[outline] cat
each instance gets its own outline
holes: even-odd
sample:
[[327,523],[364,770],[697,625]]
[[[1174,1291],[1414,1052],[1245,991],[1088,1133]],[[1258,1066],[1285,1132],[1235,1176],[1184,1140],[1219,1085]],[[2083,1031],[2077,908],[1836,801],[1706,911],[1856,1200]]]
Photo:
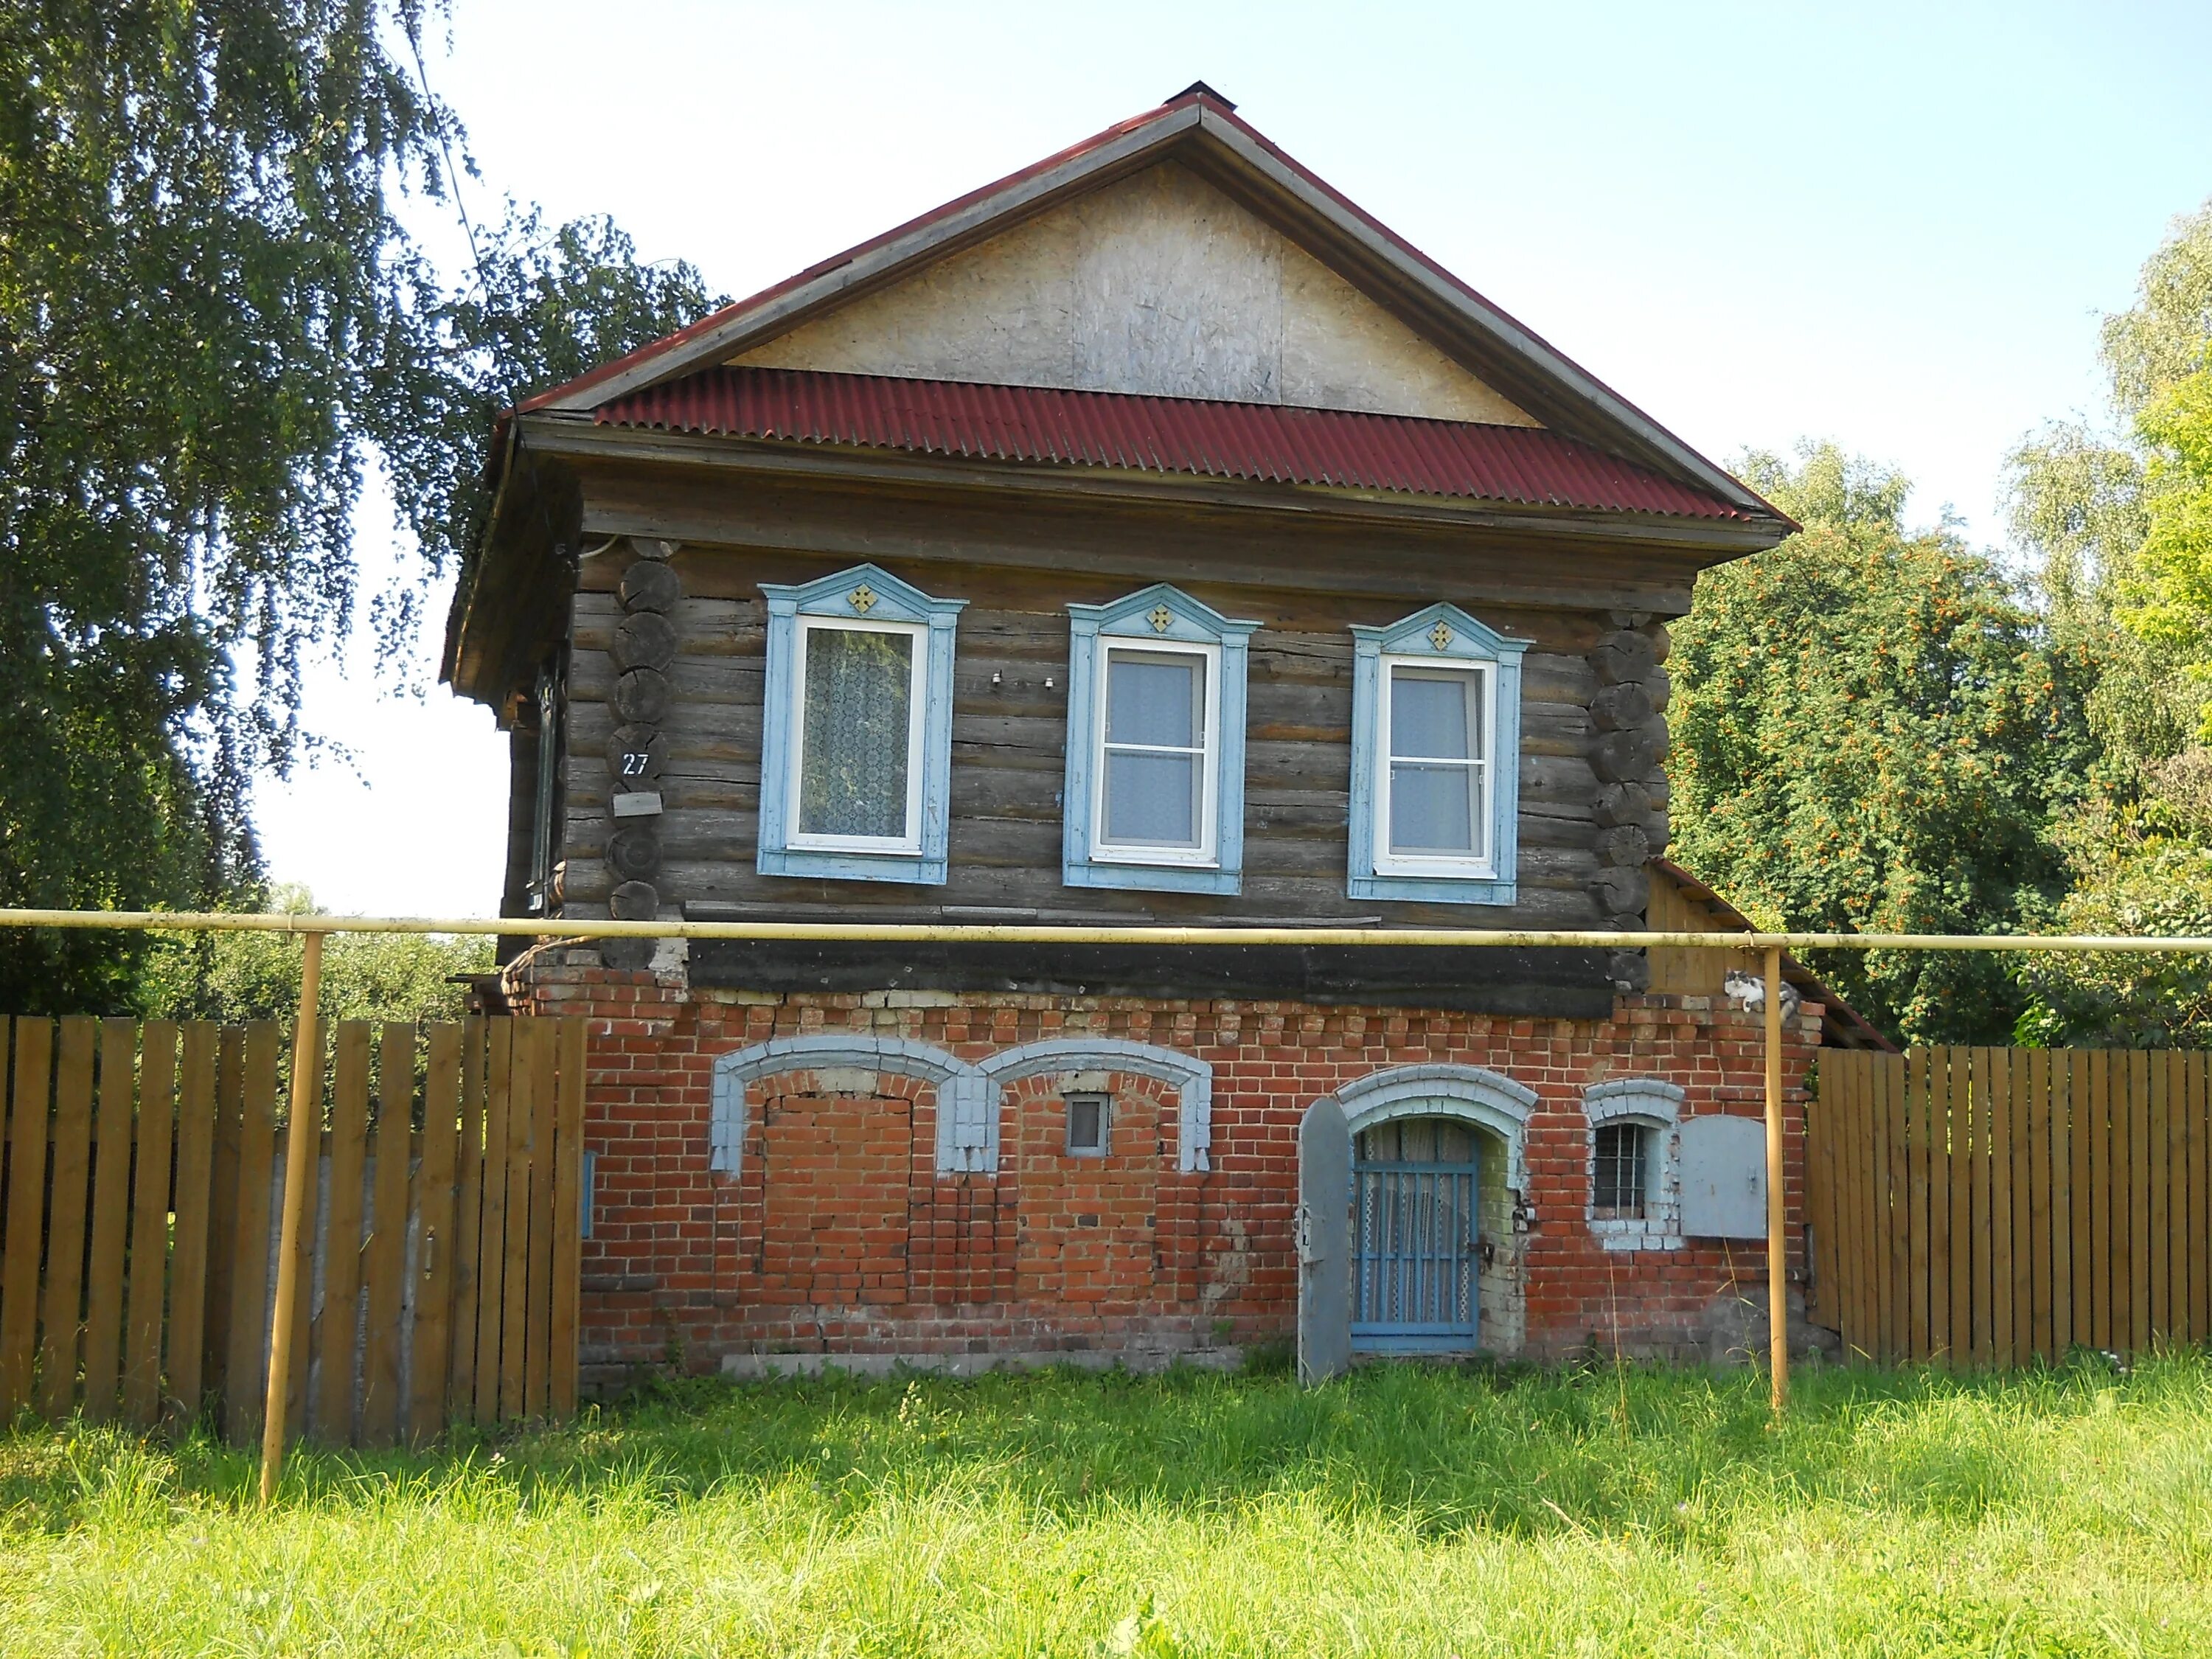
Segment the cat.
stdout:
[[[1762,975],[1741,970],[1730,970],[1724,976],[1724,990],[1730,1001],[1746,1011],[1764,1012],[1766,984]],[[1781,1012],[1784,1023],[1794,1021],[1797,1017],[1803,1000],[1796,988],[1784,980],[1780,988]]]

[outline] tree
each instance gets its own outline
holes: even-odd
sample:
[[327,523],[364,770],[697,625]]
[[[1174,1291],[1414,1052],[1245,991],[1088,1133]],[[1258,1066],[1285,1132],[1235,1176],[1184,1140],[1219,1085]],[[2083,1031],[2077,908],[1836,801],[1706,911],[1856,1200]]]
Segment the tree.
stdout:
[[[2009,459],[2014,538],[2036,565],[2055,634],[2086,665],[2089,726],[2100,750],[2080,812],[2057,831],[2072,881],[2056,921],[2067,932],[2197,935],[2212,925],[2212,204],[2183,220],[2144,265],[2135,306],[2106,319],[2101,338],[2111,430],[2055,426],[2024,443]],[[2019,1029],[2025,1040],[2118,1046],[2212,1045],[2212,964],[2189,957],[2039,957],[2022,960],[2015,972],[2033,999]]]
[[[1682,860],[1763,926],[1838,931],[2009,932],[2040,925],[2064,892],[2064,867],[2051,834],[2090,753],[2076,663],[2051,647],[2037,617],[1993,562],[1969,552],[1950,529],[1908,533],[1901,523],[1907,480],[1826,447],[1807,447],[1795,469],[1765,453],[1745,458],[1744,476],[1806,526],[1772,550],[1703,574],[1692,613],[1675,629],[1672,824]],[[1839,952],[1819,964],[1841,992],[1884,1029],[1912,1041],[2004,1041],[2025,1000],[2001,960],[1984,955]]]
[[[289,768],[309,739],[298,719],[302,652],[344,634],[356,614],[353,518],[366,468],[386,461],[432,576],[473,547],[492,415],[517,393],[667,331],[708,307],[696,270],[644,267],[605,221],[547,231],[520,213],[454,288],[432,270],[392,210],[398,191],[443,198],[458,123],[386,49],[420,40],[421,0],[27,0],[0,10],[0,903],[57,908],[250,903],[259,872],[245,793],[256,769]],[[137,1006],[149,945],[128,935],[19,933],[0,939],[0,1008],[83,1011]],[[384,606],[380,622],[404,636],[417,583]]]
[[[459,1018],[466,1012],[467,991],[457,978],[493,971],[493,941],[480,936],[337,933],[326,937],[319,1005],[325,1018],[416,1021]],[[153,953],[147,977],[147,1012],[156,1018],[293,1021],[297,1013],[302,952],[298,939],[276,933],[237,932],[205,935],[206,943],[168,938]],[[267,909],[286,915],[323,915],[307,887],[284,884],[268,894]]]

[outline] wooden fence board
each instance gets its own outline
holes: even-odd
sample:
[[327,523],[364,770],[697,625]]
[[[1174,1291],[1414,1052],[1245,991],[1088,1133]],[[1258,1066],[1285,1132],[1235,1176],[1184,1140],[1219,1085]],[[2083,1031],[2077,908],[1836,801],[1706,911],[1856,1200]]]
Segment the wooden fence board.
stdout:
[[2077,1196],[2072,1182],[2077,1158],[2072,1132],[2075,1054],[2059,1052],[2050,1054],[2051,1274],[2051,1353],[2062,1353],[2075,1339],[2076,1270],[2073,1255]]
[[428,1030],[422,1115],[422,1152],[416,1181],[416,1253],[406,1419],[409,1441],[420,1445],[444,1425],[453,1318],[455,1172],[459,1127],[463,1030],[458,1024],[439,1024]]
[[210,1023],[195,1021],[184,1025],[173,1204],[174,1213],[166,1389],[172,1412],[188,1422],[198,1416],[202,1404],[210,1212],[220,1029]]
[[2190,1341],[2212,1344],[2212,1259],[2208,1259],[2208,1234],[2212,1234],[2212,1192],[2204,1185],[2212,1170],[2208,1165],[2208,1155],[2212,1155],[2212,1101],[2205,1078],[2205,1056],[2200,1050],[2187,1060],[2190,1086]]
[[1866,1241],[1860,1191],[1863,1117],[1859,1103],[1863,1084],[1863,1068],[1855,1064],[1844,1067],[1838,1102],[1841,1121],[1845,1126],[1844,1144],[1838,1166],[1839,1190],[1844,1217],[1842,1226],[1847,1253],[1847,1264],[1841,1278],[1842,1307],[1840,1327],[1849,1359],[1863,1344],[1862,1312]]
[[2186,1127],[2189,1107],[2184,1054],[2176,1050],[2159,1056],[2154,1063],[2163,1064],[2166,1076],[2167,1121],[2156,1183],[2166,1197],[2166,1237],[2161,1254],[2167,1266],[2162,1279],[2160,1334],[2168,1341],[2185,1340],[2188,1322],[2187,1151]]
[[336,1038],[330,1126],[330,1171],[323,1252],[323,1305],[313,1322],[316,1367],[315,1401],[311,1427],[319,1438],[331,1445],[349,1445],[355,1437],[355,1361],[360,1329],[371,1024],[362,1020],[339,1022]]
[[1883,1330],[1885,1357],[1893,1363],[1903,1358],[1909,1348],[1909,1303],[1908,1283],[1911,1238],[1907,1198],[1909,1188],[1903,1059],[1900,1055],[1870,1056],[1870,1062],[1880,1077],[1888,1127],[1888,1170],[1886,1209],[1889,1250],[1888,1276],[1884,1289],[1887,1308]]
[[1977,1065],[1987,1139],[1986,1275],[1978,1281],[1978,1293],[1987,1297],[1989,1343],[1982,1357],[1986,1361],[2010,1362],[2014,1350],[2014,1304],[2011,1297],[2012,1186],[2011,1155],[2014,1140],[2008,1051],[1987,1048],[1977,1050]]
[[2008,1297],[2013,1336],[2009,1363],[2026,1365],[2035,1351],[2033,1328],[2035,1298],[2033,1264],[2034,1134],[2033,1111],[2034,1097],[2033,1055],[2027,1051],[1998,1050],[2007,1073],[2006,1090],[2010,1131],[2006,1162],[2011,1185],[2008,1248],[2011,1279]]
[[167,1274],[168,1217],[173,1155],[178,1031],[173,1021],[149,1021],[141,1028],[142,1055],[125,1288],[126,1305],[123,1372],[123,1413],[125,1422],[141,1429],[152,1427],[161,1413],[162,1336]]
[[403,1396],[400,1370],[400,1322],[404,1306],[405,1255],[411,1152],[416,1027],[411,1023],[391,1022],[381,1027],[376,1126],[373,1147],[374,1168],[368,1237],[364,1249],[366,1286],[366,1324],[363,1376],[357,1443],[365,1446],[386,1446],[397,1441]]
[[555,1189],[560,1195],[554,1218],[553,1279],[551,1289],[550,1413],[556,1419],[570,1418],[577,1408],[579,1388],[578,1319],[580,1285],[583,1125],[585,1115],[587,1054],[586,1023],[572,1018],[561,1024]]
[[1913,1232],[1908,1273],[1910,1291],[1910,1358],[1925,1362],[1940,1340],[1931,1328],[1930,1266],[1935,1220],[1930,1212],[1931,1165],[1933,1143],[1929,1097],[1929,1062],[1925,1050],[1913,1050],[1904,1058],[1908,1113],[1909,1222]]
[[2100,1350],[2110,1350],[2113,1343],[2113,1263],[2112,1068],[2111,1055],[2100,1050],[2088,1055],[2090,1093],[2087,1124],[2089,1155],[2090,1231],[2084,1258],[2089,1266],[2091,1303],[2091,1343]]
[[[1989,1261],[1989,1194],[1986,1127],[1986,1073],[1979,1051],[1966,1050],[1954,1057],[1954,1074],[1966,1080],[1960,1091],[1966,1183],[1963,1194],[1964,1215],[1954,1214],[1954,1237],[1966,1246],[1959,1252],[1966,1267],[1962,1288],[1967,1330],[1963,1356],[1979,1364],[1988,1358],[1990,1345],[1988,1284]],[[1962,1317],[1954,1307],[1954,1328]]]
[[2130,1313],[2128,1346],[2131,1352],[2142,1352],[2149,1347],[2152,1309],[2150,1291],[2151,1253],[2150,1157],[2152,1146],[2149,1115],[2151,1066],[2149,1054],[2138,1051],[2130,1054],[2129,1120],[2130,1156],[2128,1164]]
[[134,1115],[136,1025],[125,1018],[102,1021],[100,1068],[97,1085],[93,1202],[88,1271],[83,1406],[88,1419],[103,1422],[114,1417],[120,1366],[124,1304],[123,1280],[128,1226],[129,1170]]
[[13,1085],[9,1096],[7,1182],[7,1228],[0,1265],[0,1423],[8,1422],[31,1399],[48,1142],[47,1115],[53,1043],[53,1025],[44,1019],[18,1018],[13,1021]]
[[477,1328],[474,1396],[476,1421],[487,1424],[499,1418],[500,1330],[505,1289],[506,1229],[514,1049],[511,1028],[502,1023],[491,1024],[487,1048],[486,1108],[477,1263]]
[[63,1018],[55,1061],[55,1106],[52,1187],[46,1224],[46,1275],[42,1300],[38,1410],[50,1422],[66,1416],[75,1401],[83,1322],[82,1296],[89,1196],[94,1072],[98,1024],[88,1017]]
[[473,1017],[463,1025],[461,1066],[461,1117],[456,1157],[451,1371],[448,1382],[447,1414],[454,1418],[473,1418],[478,1322],[477,1287],[483,1164],[488,1022]]
[[2027,1274],[2021,1362],[2031,1353],[2051,1352],[2053,1334],[2051,1164],[2050,1092],[2051,1053],[2031,1050],[2015,1058],[2027,1073],[2027,1210],[2025,1249],[2018,1261]]
[[2144,1054],[2148,1085],[2146,1149],[2142,1158],[2145,1176],[2144,1194],[2148,1216],[2143,1230],[2147,1264],[2138,1266],[2147,1295],[2147,1316],[2141,1322],[2146,1340],[2169,1329],[2171,1267],[2167,1221],[2170,1206],[2165,1167],[2166,1145],[2172,1115],[2167,1097],[2168,1071],[2166,1054]]
[[227,1395],[232,1274],[235,1257],[243,1061],[246,1031],[241,1026],[220,1027],[217,1046],[215,1133],[208,1212],[209,1253],[204,1346],[204,1386],[218,1396]]
[[528,1255],[532,1161],[538,1084],[538,1026],[532,1022],[514,1031],[512,1054],[513,1078],[509,1108],[498,1394],[499,1416],[514,1419],[526,1413],[524,1383],[527,1334]]
[[277,1084],[279,1033],[273,1022],[256,1022],[246,1029],[241,1051],[239,1173],[231,1278],[233,1308],[228,1318],[224,1403],[226,1433],[235,1443],[252,1443],[259,1436],[267,1394],[265,1328],[270,1314],[271,1215],[276,1165],[274,1109]]

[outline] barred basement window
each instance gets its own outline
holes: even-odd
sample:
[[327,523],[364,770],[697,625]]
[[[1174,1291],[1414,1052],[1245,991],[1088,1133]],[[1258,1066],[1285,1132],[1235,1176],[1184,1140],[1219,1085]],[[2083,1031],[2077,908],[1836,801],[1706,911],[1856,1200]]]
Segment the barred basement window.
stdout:
[[1642,1219],[1644,1216],[1649,1182],[1650,1128],[1636,1123],[1603,1124],[1595,1128],[1593,1193],[1594,1219]]
[[1069,1094],[1065,1100],[1066,1123],[1066,1152],[1070,1157],[1103,1158],[1107,1155],[1109,1121],[1109,1098],[1103,1093]]

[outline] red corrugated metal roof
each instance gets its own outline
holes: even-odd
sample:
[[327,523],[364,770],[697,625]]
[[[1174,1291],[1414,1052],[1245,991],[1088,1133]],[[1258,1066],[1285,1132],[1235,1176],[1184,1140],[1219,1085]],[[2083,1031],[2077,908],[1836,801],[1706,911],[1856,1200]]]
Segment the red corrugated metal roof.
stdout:
[[774,368],[716,368],[612,400],[592,411],[596,423],[758,439],[854,445],[994,460],[1072,464],[1280,483],[1489,500],[1519,504],[1729,520],[1751,516],[1733,504],[1548,430],[1330,410]]

